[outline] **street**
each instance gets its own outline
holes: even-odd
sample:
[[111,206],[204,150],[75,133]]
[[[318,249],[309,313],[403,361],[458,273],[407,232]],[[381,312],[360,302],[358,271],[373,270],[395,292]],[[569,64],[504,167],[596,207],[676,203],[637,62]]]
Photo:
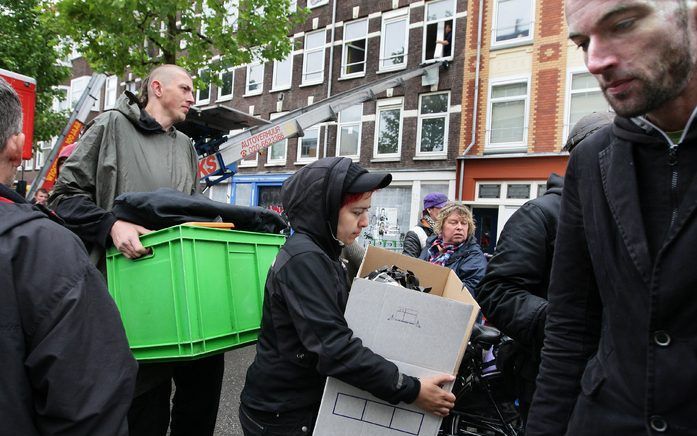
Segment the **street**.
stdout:
[[225,370],[219,410],[216,425],[215,436],[242,436],[242,431],[239,425],[238,416],[239,398],[244,382],[247,369],[253,360],[255,353],[255,344],[230,351],[226,353],[225,362]]

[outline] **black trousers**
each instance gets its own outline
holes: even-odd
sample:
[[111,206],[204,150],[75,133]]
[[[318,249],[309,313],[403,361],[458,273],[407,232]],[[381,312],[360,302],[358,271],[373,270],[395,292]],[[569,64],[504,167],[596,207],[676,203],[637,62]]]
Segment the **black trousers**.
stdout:
[[[224,353],[209,357],[180,363],[140,365],[136,389],[136,394],[128,414],[130,436],[164,436],[171,425],[171,436],[213,436],[218,410],[224,370]],[[172,400],[171,421],[170,425],[170,405],[172,378],[175,385],[175,392]]]
[[306,409],[302,409],[285,413],[278,413],[259,411],[248,407],[242,402],[239,409],[239,420],[245,436],[304,436],[312,434],[317,417],[319,406]]

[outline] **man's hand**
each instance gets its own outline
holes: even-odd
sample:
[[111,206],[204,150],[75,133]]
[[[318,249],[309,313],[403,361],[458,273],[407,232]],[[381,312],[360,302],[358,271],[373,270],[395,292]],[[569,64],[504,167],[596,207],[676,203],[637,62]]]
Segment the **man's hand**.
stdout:
[[439,386],[454,380],[453,375],[441,375],[420,379],[421,387],[417,398],[413,404],[424,410],[438,416],[444,417],[448,415],[450,410],[454,407],[455,399],[455,395],[444,390]]
[[139,239],[139,236],[152,232],[151,231],[141,226],[122,220],[117,220],[113,225],[110,231],[110,235],[115,247],[129,259],[134,259],[149,253],[148,249],[144,248]]

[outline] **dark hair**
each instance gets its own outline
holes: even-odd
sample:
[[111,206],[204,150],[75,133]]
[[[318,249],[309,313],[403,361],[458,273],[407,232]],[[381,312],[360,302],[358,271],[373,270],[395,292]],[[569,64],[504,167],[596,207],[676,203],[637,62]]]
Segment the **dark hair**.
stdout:
[[48,191],[44,188],[40,188],[36,191],[35,195],[39,193],[43,193],[47,195],[48,195]]
[[22,107],[18,96],[16,92],[4,79],[0,78],[0,152],[2,152],[11,136],[21,133],[22,129]]

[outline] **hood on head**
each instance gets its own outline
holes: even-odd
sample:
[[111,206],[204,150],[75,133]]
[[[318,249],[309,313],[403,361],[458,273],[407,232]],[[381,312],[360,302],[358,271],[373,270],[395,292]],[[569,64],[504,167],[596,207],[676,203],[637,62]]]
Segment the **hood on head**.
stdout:
[[141,108],[137,97],[128,91],[125,91],[116,102],[115,109],[121,113],[135,126],[144,133],[162,133],[163,129],[161,125],[143,109]]

